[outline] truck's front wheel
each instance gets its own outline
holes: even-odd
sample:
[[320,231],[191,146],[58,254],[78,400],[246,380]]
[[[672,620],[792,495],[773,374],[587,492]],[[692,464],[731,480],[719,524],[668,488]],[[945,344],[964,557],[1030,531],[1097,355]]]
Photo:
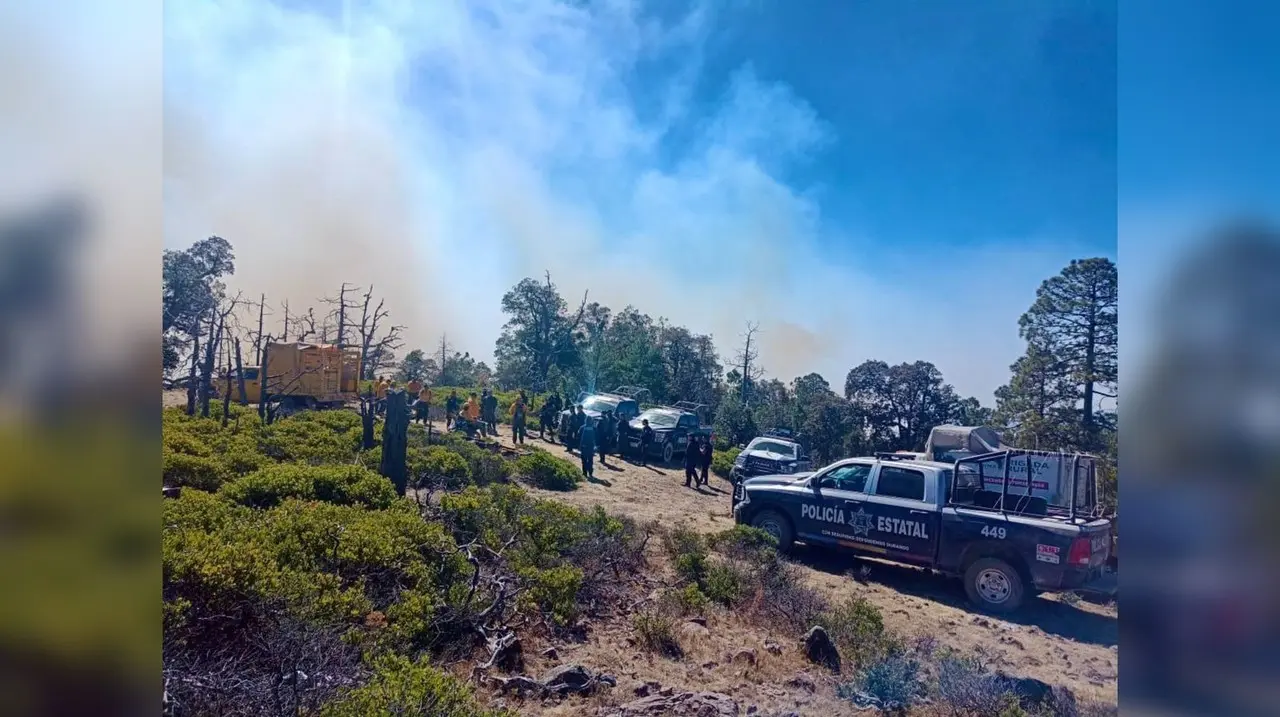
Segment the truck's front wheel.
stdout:
[[672,440],[669,440],[664,443],[662,451],[662,461],[668,464],[672,462],[674,457],[674,448],[672,444]]
[[762,510],[751,520],[751,525],[771,535],[778,542],[778,550],[783,553],[789,552],[793,545],[794,538],[789,520],[775,510]]
[[1005,561],[995,558],[983,558],[974,562],[965,573],[964,580],[965,589],[970,601],[984,611],[1003,614],[1012,613],[1020,607],[1025,595],[1024,581],[1019,571]]

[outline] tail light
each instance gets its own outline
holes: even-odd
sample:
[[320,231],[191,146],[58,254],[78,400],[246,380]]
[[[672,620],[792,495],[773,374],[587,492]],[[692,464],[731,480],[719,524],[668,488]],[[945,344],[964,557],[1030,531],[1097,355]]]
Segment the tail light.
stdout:
[[1082,537],[1074,540],[1070,547],[1067,559],[1067,565],[1088,567],[1090,563],[1092,555],[1091,539]]

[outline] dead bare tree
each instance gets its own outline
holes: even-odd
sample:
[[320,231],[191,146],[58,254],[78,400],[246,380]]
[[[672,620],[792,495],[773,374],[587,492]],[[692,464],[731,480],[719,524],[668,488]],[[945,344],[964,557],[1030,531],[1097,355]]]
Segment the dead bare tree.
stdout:
[[743,342],[742,346],[735,355],[735,366],[741,373],[740,396],[745,405],[748,399],[749,388],[759,379],[763,372],[756,362],[758,358],[758,348],[755,339],[759,329],[758,323],[748,322],[742,335]]
[[399,349],[403,343],[399,335],[405,327],[393,325],[384,329],[385,322],[389,317],[389,310],[385,309],[385,299],[379,299],[376,306],[373,302],[374,288],[372,284],[363,296],[361,320],[359,327],[360,350],[359,377],[364,380],[370,372],[377,370],[385,360],[385,356],[392,351]]
[[200,345],[201,329],[201,318],[197,317],[193,324],[191,335],[192,339],[192,345],[191,360],[187,388],[187,401],[186,412],[188,416],[194,416],[199,398],[198,391],[198,370],[201,356]]
[[[293,328],[296,335],[294,340],[298,342],[304,342],[309,338],[319,335],[317,321],[313,308],[308,308],[306,313],[298,316],[294,319]],[[288,328],[286,328],[286,335],[288,332]]]
[[439,345],[439,351],[440,359],[437,376],[435,378],[435,383],[440,384],[444,376],[446,376],[446,368],[449,352],[448,354],[449,345],[447,341],[447,334],[442,333]]
[[213,391],[213,377],[216,361],[224,348],[223,343],[227,330],[226,323],[243,303],[240,295],[223,300],[210,313],[208,339],[205,345],[205,354],[199,382],[199,400],[201,416],[207,418],[210,414],[210,403]]
[[348,300],[348,295],[354,295],[360,288],[344,282],[341,286],[337,297],[326,297],[320,301],[334,307],[326,318],[325,324],[332,320],[336,323],[337,331],[334,343],[341,348],[348,345],[347,338],[348,331],[351,327],[351,316],[355,309],[361,306]]
[[288,300],[286,299],[282,301],[283,317],[283,328],[280,340],[286,343],[288,342],[290,323],[290,308]]
[[247,406],[248,402],[242,356],[241,340],[237,337],[234,342],[235,352],[235,369],[238,379],[238,386],[240,394],[239,402],[243,406]]

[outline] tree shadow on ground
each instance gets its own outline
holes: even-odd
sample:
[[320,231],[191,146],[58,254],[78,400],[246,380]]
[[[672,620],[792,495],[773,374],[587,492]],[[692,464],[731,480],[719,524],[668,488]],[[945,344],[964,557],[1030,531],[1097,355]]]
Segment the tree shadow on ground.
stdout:
[[1016,624],[1037,627],[1046,633],[1080,642],[1109,647],[1118,645],[1118,621],[1116,616],[1101,615],[1060,602],[1037,596],[1028,596],[1020,610],[1012,615],[987,615],[976,610],[969,602],[960,581],[933,574],[923,569],[867,558],[855,557],[826,547],[797,544],[790,558],[796,562],[819,571],[854,581],[850,575],[865,567],[866,582],[874,582],[904,594],[944,604],[972,614]]

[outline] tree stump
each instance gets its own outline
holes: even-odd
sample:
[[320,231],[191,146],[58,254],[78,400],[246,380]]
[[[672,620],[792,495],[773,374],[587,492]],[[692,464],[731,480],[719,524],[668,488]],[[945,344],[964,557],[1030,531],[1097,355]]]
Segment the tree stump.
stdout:
[[380,473],[392,482],[399,496],[406,495],[407,481],[406,455],[407,451],[407,431],[409,423],[409,417],[404,390],[392,390],[386,396],[386,415],[383,431]]

